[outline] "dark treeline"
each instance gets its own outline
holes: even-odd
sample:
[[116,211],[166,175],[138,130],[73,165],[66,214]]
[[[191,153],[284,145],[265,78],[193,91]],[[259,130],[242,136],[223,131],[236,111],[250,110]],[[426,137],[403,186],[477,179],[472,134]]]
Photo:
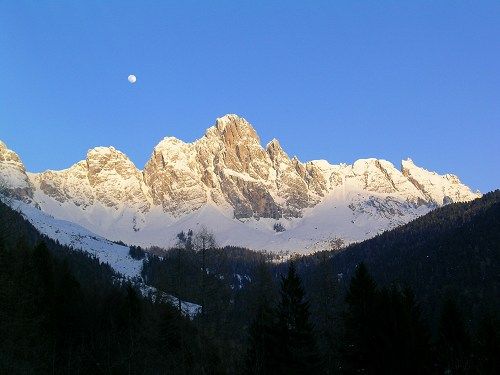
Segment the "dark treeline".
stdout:
[[[383,370],[387,373],[443,373],[448,363],[442,357],[445,348],[454,347],[443,343],[443,315],[450,306],[454,306],[457,327],[448,336],[461,331],[462,341],[469,344],[457,344],[464,359],[451,373],[457,373],[457,368],[462,368],[464,373],[476,373],[479,367],[483,373],[488,373],[485,363],[498,349],[498,320],[500,287],[500,192],[493,192],[474,202],[446,206],[395,230],[359,244],[352,245],[342,252],[324,252],[294,259],[302,284],[321,365],[320,370],[328,373],[366,371],[377,373],[382,370],[379,366],[364,370],[351,366],[356,360],[349,361],[349,323],[351,281],[362,262],[373,276],[373,298],[369,306],[371,327],[368,321],[361,324],[370,327],[362,341],[371,335],[378,336],[363,349],[381,356],[393,358]],[[188,246],[187,251],[169,250],[162,258],[148,257],[143,272],[148,282],[183,298],[201,304],[201,293],[206,293],[205,304],[216,320],[207,314],[204,324],[212,327],[211,332],[218,337],[224,353],[234,353],[223,357],[224,368],[238,368],[242,362],[240,353],[246,352],[253,332],[279,320],[281,276],[288,272],[288,263],[273,263],[263,255],[239,248],[237,262],[226,249],[211,249],[206,253],[210,263],[209,277],[215,288],[203,292],[199,282],[201,254]],[[407,358],[412,352],[419,356],[417,365]],[[490,327],[491,337],[485,338],[485,327]],[[180,285],[175,280],[180,271],[183,281]],[[237,287],[239,278],[246,280],[243,287]],[[256,315],[265,321],[253,325]],[[259,301],[270,301],[263,307]],[[179,253],[182,264],[179,269]],[[266,334],[270,342],[276,342]],[[488,349],[483,345],[489,341]],[[401,367],[411,364],[411,368]]]
[[117,281],[117,275],[106,265],[101,265],[98,260],[85,253],[72,250],[39,235],[34,228],[17,213],[1,204],[0,214],[0,374],[44,374],[48,373],[85,374],[155,374],[218,373],[222,372],[216,348],[197,328],[189,319],[183,316],[171,305],[146,299],[130,284]]
[[84,252],[73,251],[39,235],[21,216],[4,206],[0,209],[0,373],[123,373],[334,374],[339,373],[394,374],[499,374],[499,335],[498,306],[500,195],[497,191],[468,204],[454,204],[435,211],[407,225],[337,253],[325,252],[276,264],[270,256],[239,248],[216,248],[210,233],[181,232],[177,248],[152,255],[137,247],[131,247],[131,256],[144,262],[142,276],[146,283],[186,301],[203,305],[201,312],[191,320],[182,316],[177,307],[143,298],[133,285],[117,282],[119,276]]
[[393,284],[403,287],[410,286],[423,307],[426,318],[435,327],[438,323],[442,302],[449,297],[454,298],[466,316],[467,324],[477,324],[480,316],[486,313],[497,313],[500,309],[500,192],[497,190],[471,202],[451,204],[435,210],[405,225],[358,244],[354,244],[337,253],[322,253],[302,258],[301,266],[306,283],[309,275],[314,274],[323,261],[324,256],[328,258],[331,265],[331,272],[341,278],[341,293],[345,290],[354,273],[357,265],[362,262],[366,264],[378,284],[385,286]]
[[378,286],[363,263],[358,266],[344,294],[340,290],[340,284],[333,278],[325,278],[326,272],[310,279],[318,289],[306,291],[293,263],[289,263],[286,273],[276,278],[273,272],[277,269],[262,261],[252,272],[252,282],[246,287],[226,295],[211,295],[207,302],[208,310],[218,305],[229,305],[225,310],[217,310],[217,322],[209,314],[203,323],[207,326],[226,355],[221,360],[228,373],[264,374],[334,374],[338,373],[399,374],[496,374],[500,367],[497,353],[500,349],[500,326],[497,315],[484,314],[474,320],[478,324],[471,325],[467,323],[461,308],[451,296],[440,302],[438,320],[435,330],[422,312],[422,305],[409,287],[403,288],[396,284],[384,287]]

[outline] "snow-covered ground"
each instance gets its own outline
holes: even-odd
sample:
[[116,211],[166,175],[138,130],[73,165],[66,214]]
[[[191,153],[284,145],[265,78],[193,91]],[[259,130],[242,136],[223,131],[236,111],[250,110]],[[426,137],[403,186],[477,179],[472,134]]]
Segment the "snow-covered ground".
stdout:
[[[181,309],[184,314],[192,319],[201,312],[201,306],[197,304],[190,302],[181,300]],[[139,288],[144,296],[154,299],[157,298],[158,294],[156,289],[145,284],[140,283],[142,284],[138,284]],[[179,299],[176,297],[165,293],[161,293],[160,296],[164,302],[166,302],[176,307],[178,306]]]
[[103,263],[107,263],[116,271],[128,279],[141,278],[142,261],[133,259],[129,254],[129,247],[117,244],[91,232],[88,230],[74,223],[68,221],[57,219],[30,205],[25,203],[16,201],[13,205],[14,208],[19,210],[24,217],[41,233],[52,239],[57,240],[63,245],[76,249],[85,251],[97,257]]
[[[50,216],[77,224],[109,240],[122,241],[131,245],[170,247],[175,243],[177,232],[206,227],[215,234],[220,246],[231,245],[276,252],[310,253],[319,250],[334,249],[350,243],[364,240],[408,222],[436,207],[453,202],[469,201],[482,195],[478,192],[474,193],[455,176],[450,174],[441,175],[417,166],[409,159],[403,160],[399,169],[389,161],[374,158],[360,159],[351,164],[332,164],[322,159],[304,163],[287,155],[276,139],[263,148],[255,129],[244,119],[232,113],[216,120],[200,139],[189,143],[168,136],[158,143],[143,169],[138,169],[126,155],[113,147],[96,147],[88,151],[84,159],[61,171],[48,170],[40,173],[28,173],[19,156],[0,141],[0,181],[11,196],[38,207]],[[273,228],[276,224],[287,230],[277,232]]]
[[[42,210],[80,225],[109,239],[135,245],[169,247],[175,245],[177,233],[191,229],[195,231],[204,226],[214,233],[219,246],[232,245],[246,247],[251,249],[278,252],[310,253],[319,250],[334,249],[339,243],[343,245],[368,239],[382,232],[406,223],[430,211],[432,207],[426,205],[414,206],[402,199],[381,194],[353,190],[346,192],[338,191],[325,198],[320,204],[304,210],[303,217],[277,220],[269,218],[234,219],[232,210],[226,210],[214,205],[208,205],[179,218],[166,214],[157,206],[137,220],[137,212],[126,207],[112,211],[98,203],[83,209],[70,202],[61,203],[37,190],[35,197]],[[279,222],[286,229],[282,232],[276,232],[272,227]],[[137,230],[130,230],[133,222]]]
[[[153,287],[144,284],[137,280],[142,280],[141,273],[143,263],[142,260],[135,260],[129,254],[129,247],[117,244],[91,232],[83,227],[71,222],[54,218],[33,206],[19,201],[13,201],[11,204],[13,208],[17,210],[41,233],[52,239],[59,241],[60,244],[70,247],[76,250],[84,251],[98,258],[100,262],[109,264],[116,272],[123,276],[123,280],[131,280],[138,286],[144,296],[157,295],[157,290]],[[188,316],[192,318],[200,312],[202,306],[186,301],[182,301],[182,311]],[[177,297],[165,293],[161,293],[162,298],[176,307],[178,301]]]

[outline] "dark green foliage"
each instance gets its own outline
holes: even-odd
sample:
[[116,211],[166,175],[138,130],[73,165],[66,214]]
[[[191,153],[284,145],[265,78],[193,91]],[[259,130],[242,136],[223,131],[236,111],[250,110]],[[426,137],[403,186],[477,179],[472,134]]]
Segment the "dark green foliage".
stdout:
[[308,294],[311,305],[311,315],[313,318],[318,345],[319,349],[322,354],[321,365],[325,370],[326,373],[335,373],[338,367],[337,348],[340,342],[341,331],[339,333],[339,313],[337,305],[338,289],[337,277],[333,273],[333,268],[326,253],[323,253],[319,261],[318,267],[314,273],[309,273],[303,276],[308,282]]
[[430,335],[422,321],[420,314],[420,310],[416,304],[413,294],[409,289],[401,290],[392,288],[382,290],[379,294],[374,314],[376,318],[376,351],[384,360],[381,367],[383,373],[397,374],[401,373],[408,374],[428,374],[432,367],[430,347]]
[[181,232],[177,234],[178,244],[180,248],[183,248],[189,251],[189,250],[193,250],[193,232],[190,228],[187,232],[181,231]]
[[139,246],[130,246],[129,249],[129,254],[133,259],[140,260],[144,259],[146,255],[145,251]]
[[263,302],[258,308],[253,321],[249,329],[249,339],[245,363],[245,374],[273,374],[271,370],[275,365],[276,354],[278,346],[282,344],[277,341],[276,322],[275,314],[268,302]]
[[[181,315],[172,306],[144,299],[131,284],[117,282],[116,275],[87,254],[66,248],[42,237],[16,213],[3,208],[2,219],[7,217],[15,222],[13,235],[0,243],[0,373],[80,373],[84,374],[105,373],[142,373],[150,374],[167,373],[178,374],[199,373],[202,367],[206,373],[222,373],[217,350],[207,350],[206,360],[202,364],[200,354],[202,346],[210,347],[206,337],[201,336],[191,321]],[[0,220],[0,232],[3,227],[4,220]]]
[[[472,202],[451,204],[435,210],[405,225],[358,244],[354,244],[339,252],[330,253],[332,267],[334,275],[341,275],[344,285],[349,282],[358,264],[362,262],[366,264],[377,283],[383,286],[394,284],[411,286],[423,309],[423,314],[428,317],[432,330],[436,329],[442,303],[450,293],[455,296],[457,304],[461,306],[468,323],[472,318],[481,316],[484,311],[500,311],[500,231],[500,191],[496,190]],[[297,264],[301,273],[308,266],[306,273],[315,273],[322,255],[314,255]]]
[[246,359],[246,372],[250,374],[303,374],[320,372],[319,359],[312,327],[309,320],[309,304],[305,299],[300,279],[297,274],[293,263],[291,263],[286,277],[282,277],[280,297],[280,304],[273,310],[271,306],[271,301],[266,297],[266,293],[262,294],[256,315],[250,327],[249,338],[249,344]]
[[426,374],[430,372],[432,367],[429,338],[429,334],[422,322],[419,309],[416,304],[412,293],[408,288],[402,291],[394,288],[378,290],[365,265],[360,263],[352,280],[346,297],[347,309],[345,316],[345,334],[343,339],[342,362],[341,369],[346,373],[403,374]]
[[497,317],[487,313],[481,320],[478,327],[475,342],[475,356],[478,373],[486,375],[487,374],[500,374],[500,323]]
[[467,331],[461,312],[453,299],[447,298],[443,306],[438,328],[437,345],[438,361],[440,369],[445,373],[462,374],[470,373],[472,369],[472,362],[471,339]]
[[[394,374],[461,373],[498,374],[499,328],[500,192],[494,192],[474,202],[443,207],[405,226],[339,252],[327,252],[294,259],[293,264],[271,262],[272,256],[234,247],[201,249],[191,231],[178,234],[178,249],[154,249],[161,258],[131,246],[131,256],[144,259],[143,277],[146,283],[182,299],[204,305],[204,314],[191,321],[180,315],[176,307],[143,298],[133,285],[120,281],[111,268],[86,253],[69,249],[41,235],[17,213],[0,204],[0,373],[141,373],[204,374],[357,373]],[[446,296],[454,297],[441,308]]]
[[282,278],[281,287],[281,298],[277,313],[277,342],[279,343],[275,363],[275,373],[297,374],[314,373],[318,371],[319,357],[317,350],[312,328],[309,318],[309,303],[305,298],[300,279],[296,272],[294,264],[290,263],[288,272],[286,276]]
[[248,307],[249,315],[254,317],[249,329],[249,339],[245,361],[245,373],[250,374],[271,374],[271,370],[276,352],[280,344],[277,340],[277,323],[276,314],[274,308],[277,292],[273,287],[273,280],[269,268],[265,262],[261,262],[258,267],[254,278],[254,282],[249,285],[248,290],[251,299],[249,300],[255,302]]
[[375,371],[378,360],[374,352],[375,344],[375,338],[373,334],[376,328],[376,320],[374,316],[377,292],[375,283],[369,274],[364,264],[360,263],[352,280],[346,296],[347,310],[345,317],[345,335],[343,339],[343,360],[342,367],[345,372],[349,373],[364,372],[371,373]]
[[273,229],[277,232],[284,232],[286,230],[284,226],[280,223],[278,222],[273,225]]

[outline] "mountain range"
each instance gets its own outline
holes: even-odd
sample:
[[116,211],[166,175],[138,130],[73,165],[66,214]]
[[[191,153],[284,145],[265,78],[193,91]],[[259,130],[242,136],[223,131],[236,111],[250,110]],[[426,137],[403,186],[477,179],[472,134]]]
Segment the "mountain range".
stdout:
[[173,246],[180,230],[197,229],[203,226],[214,232],[219,245],[236,245],[258,250],[305,252],[336,248],[366,239],[406,223],[438,207],[454,202],[466,202],[482,196],[460,182],[457,176],[450,174],[440,175],[417,166],[409,159],[403,160],[399,169],[388,161],[372,158],[358,160],[352,164],[333,165],[324,160],[302,162],[296,157],[289,158],[276,138],[263,147],[255,130],[249,122],[236,115],[226,115],[216,120],[200,139],[188,144],[174,137],[167,137],[158,143],[143,169],[139,170],[126,155],[112,147],[97,147],[88,151],[85,159],[63,170],[28,173],[19,156],[0,141],[0,177],[4,190],[13,198],[23,202],[22,207],[34,207],[55,218],[75,223],[105,238],[143,246]]

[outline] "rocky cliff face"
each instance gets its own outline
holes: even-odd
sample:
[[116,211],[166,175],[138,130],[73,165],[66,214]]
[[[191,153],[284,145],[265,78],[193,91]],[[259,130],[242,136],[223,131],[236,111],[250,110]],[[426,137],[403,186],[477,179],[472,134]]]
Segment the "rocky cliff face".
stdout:
[[[258,220],[265,219],[269,230],[276,220],[285,220],[291,232],[303,222],[311,222],[313,216],[327,222],[340,214],[341,206],[346,220],[367,236],[384,229],[403,223],[433,207],[451,202],[471,200],[481,195],[472,192],[453,175],[441,176],[414,165],[411,160],[402,161],[401,171],[388,161],[376,159],[361,159],[350,165],[333,165],[323,160],[302,163],[296,158],[290,158],[275,138],[264,149],[253,127],[244,119],[235,115],[225,115],[206,131],[203,137],[190,144],[172,137],[165,138],[155,147],[149,160],[140,172],[125,154],[111,147],[100,147],[89,150],[86,159],[65,170],[28,174],[18,156],[0,142],[0,177],[11,194],[22,200],[36,203],[49,213],[90,226],[100,234],[115,238],[118,225],[122,236],[132,230],[150,234],[154,225],[152,217],[168,226],[187,220],[208,207],[216,207],[225,219],[236,220],[259,229]],[[313,242],[335,230],[327,225],[319,236],[312,233],[307,241]],[[363,231],[364,219],[373,221],[372,229]],[[99,212],[99,223],[106,222],[105,227],[95,222]],[[71,207],[71,216],[65,212]],[[218,225],[206,222],[208,226]]]
[[33,187],[27,175],[25,168],[18,155],[14,152],[8,149],[6,145],[0,140],[0,192],[25,202],[31,202],[33,197]]
[[194,143],[187,144],[175,138],[170,137],[163,140],[156,146],[151,157],[144,169],[144,181],[151,191],[154,204],[162,206],[165,211],[176,216],[182,215],[197,209],[208,203],[231,208],[235,218],[240,219],[255,217],[264,217],[275,218],[300,216],[303,208],[311,206],[319,201],[317,195],[325,194],[325,187],[316,187],[322,183],[322,176],[313,165],[306,167],[296,160],[290,160],[275,139],[265,149],[261,146],[259,138],[252,126],[245,120],[235,115],[228,115],[217,120],[215,125],[208,129],[203,137]]
[[72,202],[83,210],[97,203],[109,208],[117,210],[123,206],[128,206],[141,213],[145,213],[151,208],[149,188],[144,183],[142,174],[128,158],[127,156],[112,147],[98,147],[88,151],[86,159],[77,163],[68,169],[60,171],[47,171],[37,174],[33,174],[31,178],[34,186],[38,187],[41,192],[61,203]]

